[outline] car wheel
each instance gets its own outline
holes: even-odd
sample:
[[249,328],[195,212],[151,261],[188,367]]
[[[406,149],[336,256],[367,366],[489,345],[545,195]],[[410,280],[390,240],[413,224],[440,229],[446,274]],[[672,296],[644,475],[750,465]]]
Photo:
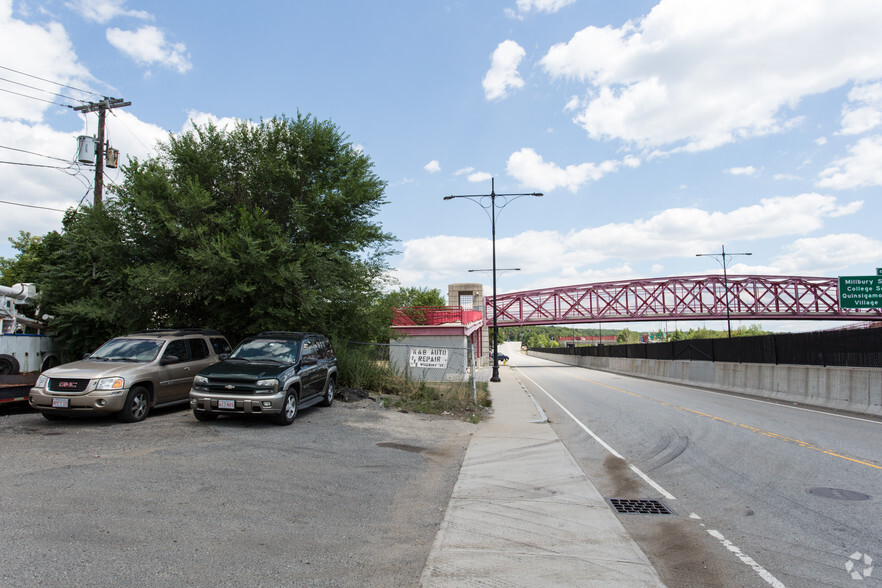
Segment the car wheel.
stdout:
[[333,403],[335,391],[335,380],[332,376],[328,381],[326,389],[321,405],[325,407],[330,407]]
[[292,424],[298,412],[297,399],[296,393],[293,389],[289,389],[287,392],[283,402],[282,410],[275,417],[275,423],[282,425],[288,425]]
[[217,420],[218,415],[214,413],[208,413],[210,412],[195,410],[194,408],[193,412],[194,416],[197,420],[205,422]]
[[66,416],[61,414],[47,411],[42,411],[41,413],[44,418],[48,420],[53,421],[63,420],[67,418]]
[[136,386],[131,389],[126,399],[123,409],[116,415],[120,421],[129,423],[142,421],[147,416],[149,409],[150,396],[148,390],[142,386]]
[[19,373],[20,365],[18,361],[14,356],[3,354],[0,357],[0,375],[14,375]]

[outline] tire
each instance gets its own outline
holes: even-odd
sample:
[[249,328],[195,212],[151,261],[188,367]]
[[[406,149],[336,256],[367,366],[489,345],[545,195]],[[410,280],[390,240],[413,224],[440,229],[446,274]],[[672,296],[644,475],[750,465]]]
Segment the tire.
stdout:
[[218,417],[218,415],[214,413],[208,413],[210,412],[195,410],[194,408],[193,412],[194,416],[198,421],[207,422],[216,420]]
[[326,407],[330,407],[334,401],[335,391],[335,379],[333,376],[329,378],[326,388],[325,393],[320,405]]
[[149,412],[150,408],[150,395],[148,389],[142,386],[135,386],[129,392],[125,402],[124,407],[117,415],[118,421],[129,423],[138,422],[144,420]]
[[41,365],[40,371],[42,372],[57,366],[61,364],[59,360],[55,355],[50,355],[45,358]]
[[284,426],[291,425],[296,417],[298,411],[296,390],[290,389],[287,392],[283,401],[283,408],[273,419],[275,423]]
[[0,354],[0,375],[14,375],[19,373],[20,369],[20,365],[17,359],[10,355]]
[[67,417],[58,413],[47,411],[41,411],[42,416],[46,419],[52,421],[65,420]]

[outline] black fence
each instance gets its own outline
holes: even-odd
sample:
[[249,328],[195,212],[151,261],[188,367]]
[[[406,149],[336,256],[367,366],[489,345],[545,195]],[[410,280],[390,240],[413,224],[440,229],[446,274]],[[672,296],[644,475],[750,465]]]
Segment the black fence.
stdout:
[[698,339],[668,342],[558,348],[543,348],[538,351],[567,355],[668,360],[694,360],[719,362],[783,364],[882,368],[882,328],[857,329],[793,334],[775,334],[759,336],[716,339]]

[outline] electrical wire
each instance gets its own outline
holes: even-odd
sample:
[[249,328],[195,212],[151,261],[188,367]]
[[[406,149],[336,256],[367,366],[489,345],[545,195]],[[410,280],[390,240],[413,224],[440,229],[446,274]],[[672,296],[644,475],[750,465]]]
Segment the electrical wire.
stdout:
[[56,96],[70,100],[78,102],[85,103],[85,100],[75,98],[40,88],[32,86],[6,78],[0,77],[0,81],[4,81],[13,84],[41,92],[44,92]]
[[39,209],[54,211],[61,212],[66,212],[66,210],[48,207],[27,204],[8,201],[0,200],[0,203],[24,207]]
[[47,155],[42,154],[22,149],[0,145],[0,148],[9,150],[28,154],[46,158],[65,162],[69,162],[69,160]]
[[9,71],[35,79],[67,88],[93,96],[100,96],[100,94],[90,90],[84,90],[59,82],[46,79],[4,66],[0,65],[0,69]]
[[0,87],[0,91],[1,91],[27,98],[55,105],[72,108],[70,105],[52,101],[42,98],[31,96],[21,93],[1,88]]

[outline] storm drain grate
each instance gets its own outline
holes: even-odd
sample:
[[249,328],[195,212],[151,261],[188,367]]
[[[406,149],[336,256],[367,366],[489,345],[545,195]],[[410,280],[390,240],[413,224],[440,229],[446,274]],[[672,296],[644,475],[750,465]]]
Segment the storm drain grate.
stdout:
[[674,514],[668,507],[659,500],[651,499],[636,499],[608,498],[607,500],[612,507],[619,513],[626,514],[649,514],[672,515]]

